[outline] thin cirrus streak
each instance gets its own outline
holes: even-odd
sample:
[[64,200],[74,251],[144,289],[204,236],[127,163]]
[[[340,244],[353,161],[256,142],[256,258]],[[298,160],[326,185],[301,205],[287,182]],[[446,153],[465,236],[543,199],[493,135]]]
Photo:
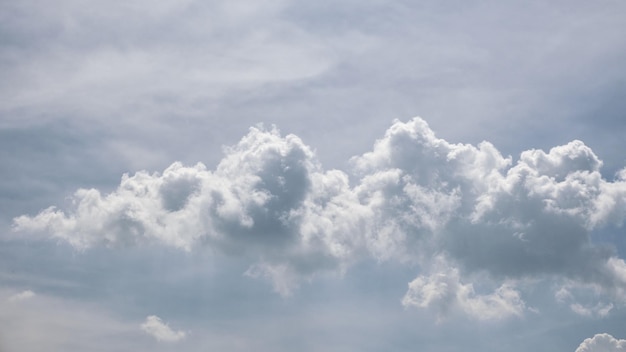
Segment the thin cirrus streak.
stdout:
[[[80,189],[72,196],[72,207],[63,210],[51,207],[34,216],[23,215],[14,219],[14,231],[54,237],[82,250],[95,246],[117,247],[156,244],[176,247],[188,251],[205,245],[231,253],[247,253],[261,259],[248,269],[248,276],[269,278],[278,293],[288,296],[302,280],[325,272],[343,271],[360,260],[394,261],[419,267],[420,274],[410,284],[402,303],[408,307],[433,308],[443,315],[454,306],[474,318],[493,319],[522,315],[527,309],[520,288],[547,277],[559,283],[555,298],[592,315],[595,306],[603,312],[626,301],[626,263],[608,247],[592,243],[590,233],[609,225],[622,225],[626,211],[626,169],[621,170],[612,181],[604,179],[600,172],[602,161],[580,140],[545,151],[525,150],[515,163],[511,157],[504,157],[489,141],[475,145],[451,143],[437,137],[424,120],[415,118],[408,122],[395,121],[370,152],[351,158],[352,170],[324,170],[311,148],[295,135],[281,136],[276,129],[251,128],[238,144],[225,149],[225,156],[213,171],[202,164],[188,167],[176,162],[161,173],[137,172],[134,176],[124,175],[118,188],[105,196],[95,189]],[[592,289],[602,301],[589,307],[578,304],[576,295]],[[484,273],[494,288],[492,292],[479,292],[471,282]]]

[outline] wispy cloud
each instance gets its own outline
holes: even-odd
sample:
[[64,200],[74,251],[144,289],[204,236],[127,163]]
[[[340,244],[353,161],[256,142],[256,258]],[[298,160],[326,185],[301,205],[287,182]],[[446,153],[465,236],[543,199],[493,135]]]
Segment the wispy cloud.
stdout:
[[13,295],[8,298],[9,303],[10,302],[17,302],[27,300],[32,298],[35,297],[35,293],[30,290],[26,290],[19,293]]

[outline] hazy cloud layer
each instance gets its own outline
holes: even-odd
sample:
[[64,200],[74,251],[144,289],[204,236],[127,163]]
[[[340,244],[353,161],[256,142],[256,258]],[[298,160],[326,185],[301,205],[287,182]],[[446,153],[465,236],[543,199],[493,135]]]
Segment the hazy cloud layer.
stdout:
[[[100,118],[119,109],[137,111],[137,100],[147,103],[138,109],[155,111],[156,104],[165,109],[181,107],[177,104],[182,97],[188,109],[198,99],[213,99],[222,97],[234,89],[249,89],[260,84],[300,79],[315,75],[327,69],[332,54],[314,37],[278,16],[285,6],[283,1],[245,1],[234,5],[229,2],[163,1],[157,5],[141,0],[124,3],[96,2],[88,9],[73,1],[60,0],[54,8],[41,6],[37,0],[1,4],[4,15],[0,32],[11,37],[5,48],[0,72],[19,83],[11,88],[4,84],[0,88],[7,98],[0,108],[0,112],[11,112],[26,107],[30,110],[45,108],[86,112],[93,118]],[[117,104],[102,104],[102,95]],[[169,97],[162,103],[155,102],[165,96]],[[102,110],[93,116],[94,109]]]
[[90,302],[77,302],[70,299],[57,297],[28,290],[17,293],[7,292],[3,287],[0,291],[0,323],[2,327],[0,334],[0,351],[17,351],[32,352],[48,350],[63,351],[79,350],[100,351],[125,350],[141,350],[140,338],[142,334],[137,327],[120,320],[106,311]]
[[[189,251],[203,244],[234,255],[250,256],[254,263],[246,274],[270,279],[279,293],[288,295],[301,279],[325,272],[344,272],[353,262],[371,258],[419,266],[420,275],[411,282],[403,302],[406,306],[431,307],[443,313],[453,306],[472,316],[488,320],[523,314],[525,304],[520,289],[538,280],[555,279],[562,290],[560,298],[584,315],[586,308],[577,302],[577,295],[591,290],[609,304],[626,302],[626,264],[610,246],[592,243],[590,233],[607,225],[622,225],[626,211],[626,168],[619,172],[613,180],[605,180],[599,172],[603,162],[580,140],[544,151],[528,149],[516,160],[503,156],[491,143],[455,144],[436,137],[425,121],[415,118],[407,123],[396,121],[375,144],[372,151],[351,159],[352,171],[324,170],[309,147],[293,134],[282,137],[276,129],[253,128],[237,145],[225,149],[225,156],[213,171],[203,165],[185,166],[176,162],[161,173],[140,172],[124,176],[117,190],[105,195],[95,189],[77,190],[68,209],[48,208],[37,215],[14,218],[15,231],[37,233],[64,240],[80,250],[101,245],[113,247],[158,243]],[[473,280],[480,280],[480,288],[473,286]],[[607,305],[596,308],[600,313]]]

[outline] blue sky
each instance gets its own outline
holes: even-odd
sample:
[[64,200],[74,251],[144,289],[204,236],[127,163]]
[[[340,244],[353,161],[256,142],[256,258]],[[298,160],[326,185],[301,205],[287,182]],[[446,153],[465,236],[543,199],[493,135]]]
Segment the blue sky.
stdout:
[[458,351],[626,351],[626,242],[623,225],[626,218],[626,111],[622,97],[626,91],[626,5],[618,1],[506,1],[228,1],[95,1],[91,2],[0,1],[0,162],[0,350],[165,351],[173,350],[274,351]]

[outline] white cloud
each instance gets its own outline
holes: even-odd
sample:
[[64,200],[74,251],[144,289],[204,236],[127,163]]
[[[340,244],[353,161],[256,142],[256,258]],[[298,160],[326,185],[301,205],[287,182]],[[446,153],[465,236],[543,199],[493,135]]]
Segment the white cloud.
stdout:
[[173,330],[157,316],[151,315],[146,318],[145,322],[141,325],[141,329],[148,334],[152,336],[159,341],[171,342],[175,342],[184,339],[187,334],[183,331],[175,331]]
[[85,249],[95,245],[122,246],[153,242],[162,243],[187,250],[201,237],[223,246],[235,246],[240,241],[264,246],[272,242],[276,244],[287,241],[292,220],[291,210],[295,210],[302,202],[310,187],[310,175],[315,167],[310,150],[296,136],[279,137],[276,131],[265,132],[255,128],[236,146],[229,150],[215,172],[208,171],[202,163],[189,168],[175,162],[161,174],[140,172],[132,176],[124,175],[117,191],[104,196],[96,189],[80,189],[73,196],[74,211],[66,213],[51,206],[33,218],[23,216],[15,219],[16,228],[35,231],[48,231],[56,237],[66,240],[78,249]]
[[409,288],[402,301],[403,305],[407,307],[432,308],[436,309],[441,320],[451,309],[457,308],[471,317],[481,320],[497,320],[512,316],[521,316],[525,309],[525,304],[520,297],[520,293],[508,284],[503,284],[491,293],[485,294],[477,294],[472,283],[462,283],[458,268],[447,267],[442,259],[437,258],[439,269],[429,276],[420,276],[409,283]]
[[10,302],[17,302],[27,300],[32,298],[36,295],[33,291],[29,290],[26,290],[19,293],[13,295],[8,298],[9,303]]
[[578,347],[575,352],[626,352],[626,340],[619,340],[608,334],[605,333],[601,334],[596,334],[594,337],[585,339]]
[[[531,150],[523,152],[516,164],[486,141],[478,145],[456,144],[437,138],[425,121],[417,118],[405,123],[396,121],[368,153],[353,158],[354,172],[324,171],[311,149],[295,135],[280,136],[279,131],[254,128],[235,146],[225,149],[225,156],[213,172],[200,163],[191,168],[175,162],[161,174],[144,172],[124,176],[118,189],[105,196],[95,189],[79,189],[72,198],[73,206],[66,210],[49,208],[34,217],[21,216],[13,220],[16,231],[48,234],[82,249],[100,245],[114,247],[155,243],[191,250],[201,243],[229,253],[250,256],[254,263],[247,275],[271,279],[278,293],[289,294],[302,278],[311,278],[321,272],[344,272],[353,262],[370,258],[418,265],[425,274],[415,279],[405,299],[408,305],[427,306],[444,302],[447,296],[470,315],[496,318],[507,315],[521,315],[523,304],[519,292],[506,284],[512,279],[550,278],[573,285],[591,285],[608,304],[626,302],[626,264],[605,246],[594,246],[589,233],[609,223],[622,225],[626,211],[626,180],[622,177],[607,182],[599,172],[602,163],[589,147],[577,140],[549,151]],[[467,280],[472,273],[484,273],[500,287],[488,295],[475,294]],[[576,306],[574,299],[569,303],[580,312],[596,304]],[[438,267],[431,264],[439,259],[448,264]],[[608,310],[598,305],[598,314]]]

